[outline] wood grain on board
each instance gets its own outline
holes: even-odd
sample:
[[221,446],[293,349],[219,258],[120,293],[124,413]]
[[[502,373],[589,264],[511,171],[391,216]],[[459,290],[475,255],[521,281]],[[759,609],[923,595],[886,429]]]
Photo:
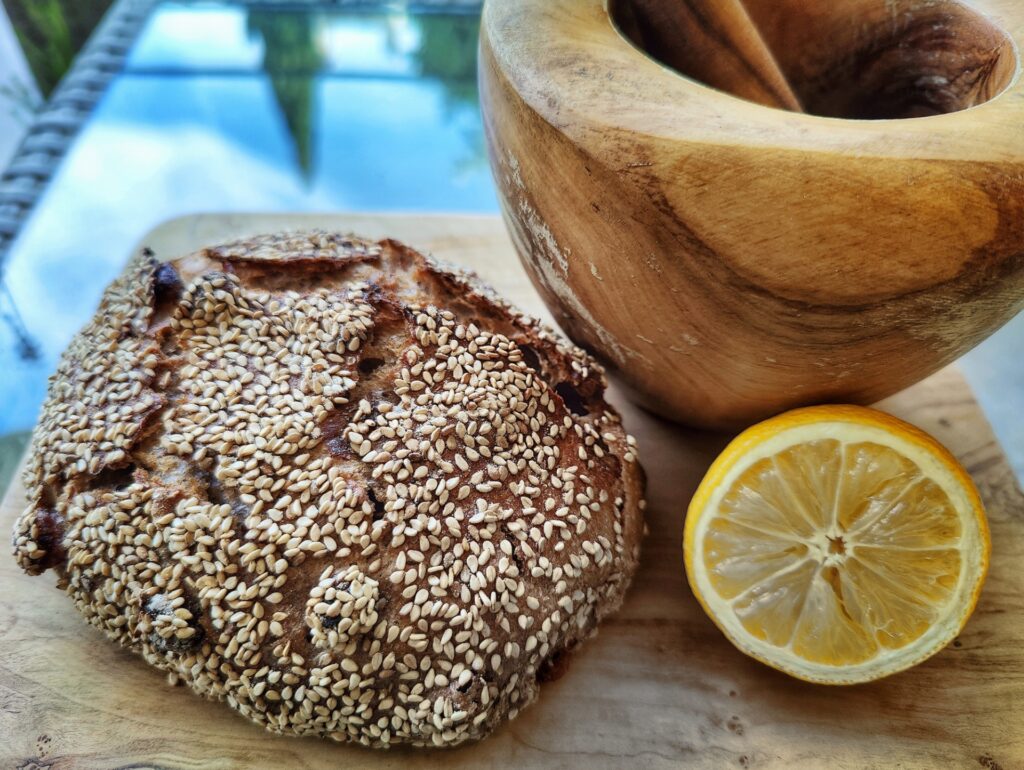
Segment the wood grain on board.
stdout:
[[[972,473],[988,506],[993,542],[991,572],[976,613],[956,643],[917,668],[876,683],[843,689],[804,684],[752,661],[733,649],[703,614],[686,586],[680,547],[685,504],[725,436],[685,430],[644,413],[614,392],[611,398],[638,439],[649,480],[649,527],[640,570],[625,605],[573,659],[566,676],[543,687],[540,700],[484,742],[444,752],[407,750],[375,752],[315,739],[282,738],[265,732],[221,705],[167,685],[163,675],[109,642],[79,617],[50,575],[32,579],[20,573],[10,556],[0,557],[0,767],[109,768],[125,766],[207,768],[397,768],[560,767],[615,768],[633,764],[656,768],[971,768],[1011,770],[1024,767],[1024,501],[1002,453],[961,375],[949,368],[881,405],[927,430],[951,448]],[[538,314],[542,308],[496,218],[406,216],[209,216],[176,219],[144,239],[160,256],[169,257],[237,235],[282,228],[319,225],[377,237],[389,235],[476,270],[522,307]],[[23,506],[23,490],[16,484],[0,507],[0,528],[7,532]]]

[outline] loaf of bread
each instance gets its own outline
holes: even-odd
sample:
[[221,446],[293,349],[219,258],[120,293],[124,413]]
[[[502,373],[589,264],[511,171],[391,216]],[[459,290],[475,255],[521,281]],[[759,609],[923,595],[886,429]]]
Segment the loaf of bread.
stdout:
[[633,441],[604,399],[604,373],[586,354],[511,308],[469,275],[447,268],[394,241],[374,243],[335,234],[313,232],[267,236],[211,248],[167,264],[145,251],[107,291],[94,321],[75,338],[55,374],[34,440],[26,480],[31,500],[13,535],[21,568],[35,575],[52,568],[86,620],[202,695],[221,700],[274,732],[324,736],[380,748],[401,743],[445,747],[483,736],[534,699],[545,671],[619,606],[635,569],[642,532],[643,478]]

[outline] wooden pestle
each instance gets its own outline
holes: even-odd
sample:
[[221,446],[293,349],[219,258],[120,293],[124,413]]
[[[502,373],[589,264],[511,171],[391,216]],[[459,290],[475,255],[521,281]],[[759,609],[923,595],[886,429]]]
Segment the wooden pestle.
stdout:
[[799,101],[740,0],[678,0],[672,3],[661,0],[620,0],[619,13],[623,31],[642,48],[680,72],[713,87],[763,105],[799,112],[803,111]]

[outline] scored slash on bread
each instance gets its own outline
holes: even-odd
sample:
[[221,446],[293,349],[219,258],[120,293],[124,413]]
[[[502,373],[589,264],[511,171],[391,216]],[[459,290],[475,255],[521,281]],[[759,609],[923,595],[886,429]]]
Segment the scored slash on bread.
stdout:
[[221,700],[271,730],[383,746],[400,743],[443,746],[481,737],[536,698],[538,675],[619,606],[636,566],[643,527],[643,478],[633,441],[604,399],[604,372],[586,354],[514,309],[468,274],[448,268],[392,240],[375,243],[330,233],[310,232],[259,237],[205,250],[168,264],[143,251],[108,291],[94,320],[73,341],[54,376],[35,437],[26,479],[31,504],[15,527],[15,556],[31,575],[51,568],[88,621],[203,695]]

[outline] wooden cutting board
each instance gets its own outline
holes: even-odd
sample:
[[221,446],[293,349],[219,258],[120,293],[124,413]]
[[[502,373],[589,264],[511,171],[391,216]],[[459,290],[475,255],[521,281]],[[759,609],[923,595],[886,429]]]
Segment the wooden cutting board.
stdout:
[[[320,740],[274,737],[218,704],[166,684],[163,675],[112,644],[78,617],[67,597],[53,587],[53,575],[32,579],[21,574],[10,557],[0,558],[0,767],[108,768],[121,767],[256,768],[439,767],[604,767],[793,768],[1024,768],[1024,500],[1002,453],[961,375],[954,367],[883,403],[881,407],[926,429],[951,448],[972,473],[988,506],[993,542],[991,572],[980,603],[965,631],[949,648],[917,668],[873,684],[833,689],[802,683],[760,665],[735,651],[703,614],[686,585],[680,547],[685,506],[706,467],[728,437],[688,431],[652,417],[612,393],[630,431],[638,437],[649,480],[649,527],[640,570],[623,609],[576,655],[566,676],[543,687],[540,700],[486,741],[447,752],[403,750],[375,752]],[[230,237],[286,227],[315,226],[351,230],[370,237],[393,236],[444,258],[470,266],[526,310],[545,315],[496,218],[405,216],[205,216],[181,218],[158,228],[144,242],[166,258]],[[22,488],[14,486],[0,507],[0,528],[7,532],[24,505]]]

